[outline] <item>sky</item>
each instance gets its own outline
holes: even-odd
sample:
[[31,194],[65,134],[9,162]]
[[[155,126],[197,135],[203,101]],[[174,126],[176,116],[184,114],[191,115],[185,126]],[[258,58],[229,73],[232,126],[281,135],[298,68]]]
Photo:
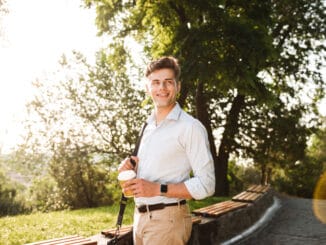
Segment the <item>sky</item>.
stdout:
[[105,44],[102,38],[96,36],[97,30],[95,24],[95,11],[81,7],[81,0],[8,0],[7,7],[9,11],[1,20],[1,31],[4,37],[0,39],[0,147],[4,152],[10,149],[19,139],[22,130],[21,121],[24,115],[25,102],[32,96],[32,87],[31,83],[38,77],[55,70],[59,59],[63,53],[69,53],[73,50],[77,50],[81,52],[90,59],[94,59],[96,51]]

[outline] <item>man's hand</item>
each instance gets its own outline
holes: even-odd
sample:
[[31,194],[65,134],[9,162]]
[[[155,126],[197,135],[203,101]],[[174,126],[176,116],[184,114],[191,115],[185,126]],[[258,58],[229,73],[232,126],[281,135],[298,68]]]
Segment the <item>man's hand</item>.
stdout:
[[160,195],[160,184],[158,183],[152,182],[142,179],[133,179],[124,183],[123,188],[123,192],[131,190],[133,193],[135,198],[136,197],[151,197]]
[[135,156],[131,156],[132,159],[136,162],[136,166],[134,167],[131,162],[129,157],[123,160],[120,164],[118,168],[118,172],[120,172],[128,170],[134,170],[136,171],[139,159]]

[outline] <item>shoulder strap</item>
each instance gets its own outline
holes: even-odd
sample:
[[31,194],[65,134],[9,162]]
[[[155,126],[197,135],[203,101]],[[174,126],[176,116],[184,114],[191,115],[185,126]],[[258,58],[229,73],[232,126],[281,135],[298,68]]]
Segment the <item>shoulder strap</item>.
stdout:
[[[127,203],[127,199],[124,195],[123,193],[122,193],[120,201],[120,207],[116,225],[116,229],[114,237],[107,243],[108,245],[113,244],[117,244],[121,226],[125,209]],[[133,156],[137,156],[137,155],[142,137],[145,129],[147,125],[147,123],[145,122],[142,128],[140,135],[137,140],[136,143],[134,151],[132,153]],[[134,167],[136,166],[136,162],[132,159],[130,159],[130,160]]]
[[[143,136],[143,134],[147,125],[147,122],[145,122],[142,128],[140,135],[137,140],[136,143],[134,150],[132,154],[132,156],[137,156],[141,140]],[[134,167],[136,166],[136,162],[132,159],[130,159],[131,162]]]

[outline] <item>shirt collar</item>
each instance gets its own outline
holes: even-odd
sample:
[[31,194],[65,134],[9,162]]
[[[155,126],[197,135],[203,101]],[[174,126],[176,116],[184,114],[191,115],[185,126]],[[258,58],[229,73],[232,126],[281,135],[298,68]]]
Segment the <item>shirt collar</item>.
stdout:
[[[182,109],[181,108],[179,104],[177,102],[176,105],[174,107],[169,113],[164,120],[172,120],[177,121],[179,118],[181,114]],[[155,116],[154,109],[149,117],[148,116],[147,123],[151,124],[149,123],[155,123]]]

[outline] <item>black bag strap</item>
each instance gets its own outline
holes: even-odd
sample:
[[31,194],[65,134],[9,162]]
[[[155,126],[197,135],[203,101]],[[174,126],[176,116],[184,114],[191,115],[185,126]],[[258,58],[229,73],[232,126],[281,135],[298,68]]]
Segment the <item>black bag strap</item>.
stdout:
[[[107,245],[113,245],[118,243],[118,239],[120,234],[120,229],[122,224],[124,212],[126,207],[127,202],[127,198],[125,197],[123,193],[122,193],[120,201],[120,206],[117,220],[116,225],[116,229],[114,237],[111,240],[107,242]],[[145,129],[147,125],[147,122],[145,122],[142,128],[140,135],[137,140],[136,143],[134,151],[132,152],[132,156],[137,156],[137,155],[142,137]],[[136,166],[136,162],[131,158],[130,157],[130,161],[134,167]]]
[[[147,122],[145,122],[142,128],[140,135],[137,140],[136,143],[134,150],[132,154],[132,156],[137,156],[141,140],[143,136],[143,134],[147,125]],[[130,157],[130,160],[131,162],[134,167],[136,166],[136,162],[132,159]]]

